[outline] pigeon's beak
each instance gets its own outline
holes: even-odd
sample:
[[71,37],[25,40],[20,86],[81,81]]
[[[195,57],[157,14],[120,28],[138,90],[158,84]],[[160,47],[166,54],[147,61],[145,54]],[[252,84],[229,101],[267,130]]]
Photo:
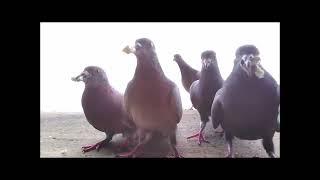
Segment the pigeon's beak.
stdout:
[[210,64],[212,61],[210,58],[204,58],[202,61],[204,67],[207,68],[208,68]]
[[175,57],[174,56],[173,61],[177,61],[177,58]]
[[126,46],[122,51],[128,54],[133,53],[135,53],[136,49],[133,47]]
[[89,77],[90,73],[89,75],[88,71],[83,71],[81,74],[75,77],[72,77],[71,80],[77,82],[81,81],[85,81],[85,79]]
[[249,77],[255,76],[260,79],[264,77],[264,72],[260,64],[261,59],[260,58],[259,56],[249,55],[244,55],[241,60],[241,64],[240,64],[243,70],[247,73]]

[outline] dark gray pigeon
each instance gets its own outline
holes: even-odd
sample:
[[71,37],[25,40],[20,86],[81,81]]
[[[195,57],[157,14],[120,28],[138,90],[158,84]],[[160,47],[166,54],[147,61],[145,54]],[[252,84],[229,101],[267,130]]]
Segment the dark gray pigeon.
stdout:
[[272,140],[277,127],[277,119],[279,103],[279,99],[277,91],[278,85],[272,76],[264,69],[260,63],[259,51],[254,45],[246,45],[241,47],[237,50],[237,54],[240,54],[235,63],[233,70],[229,76],[225,81],[223,86],[216,94],[212,105],[211,114],[214,129],[221,125],[225,132],[225,137],[228,144],[228,153],[227,157],[233,157],[232,139],[235,137],[246,140],[253,140],[262,139],[263,146],[270,157],[276,157],[274,150],[274,145]]
[[221,88],[223,83],[223,79],[220,73],[217,61],[215,52],[210,50],[205,51],[201,54],[202,64],[201,75],[200,79],[192,83],[190,90],[190,96],[193,106],[199,112],[200,116],[200,129],[198,133],[187,138],[188,139],[195,137],[198,137],[198,144],[201,145],[201,142],[208,142],[204,137],[203,132],[205,128],[211,114],[211,106],[216,92]]

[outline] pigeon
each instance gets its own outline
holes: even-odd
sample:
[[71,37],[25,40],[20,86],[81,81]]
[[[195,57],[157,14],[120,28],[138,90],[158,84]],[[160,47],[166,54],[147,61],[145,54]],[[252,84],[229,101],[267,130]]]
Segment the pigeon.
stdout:
[[211,115],[213,126],[216,129],[220,124],[225,132],[225,136],[228,146],[228,153],[226,157],[234,157],[232,142],[233,138],[235,137],[246,140],[253,140],[262,139],[263,146],[270,158],[271,157],[276,157],[274,150],[274,145],[272,140],[277,127],[277,120],[279,101],[277,90],[278,85],[272,76],[262,67],[258,49],[253,45],[245,45],[238,48],[236,54],[240,56],[236,58],[232,72],[224,82],[223,87],[216,93],[211,110]]
[[220,73],[216,56],[215,52],[211,50],[207,50],[201,54],[202,64],[201,75],[200,79],[191,84],[190,91],[190,97],[193,105],[200,115],[200,131],[196,134],[186,138],[188,139],[198,137],[198,143],[200,146],[202,142],[210,143],[204,137],[203,132],[205,128],[211,114],[211,106],[216,92],[222,87],[223,83],[223,79]]
[[137,129],[137,133],[139,138],[139,142],[130,152],[118,154],[118,157],[137,157],[143,154],[143,147],[151,140],[153,136],[160,134],[162,137],[167,138],[170,143],[170,146],[174,153],[174,157],[182,157],[176,149],[176,135],[177,125],[180,121],[182,117],[182,106],[180,94],[177,85],[165,76],[158,59],[153,42],[147,38],[136,39],[134,49],[128,46],[123,49],[124,52],[128,53],[133,53],[137,59],[137,64],[133,78],[128,84],[125,93],[125,107],[128,113],[131,117]]
[[95,66],[87,66],[81,74],[76,77],[73,77],[72,80],[77,82],[82,81],[85,83],[85,87],[84,91],[82,95],[82,105],[85,116],[88,122],[96,129],[106,134],[106,139],[97,143],[96,144],[82,147],[82,151],[85,153],[91,151],[95,149],[99,150],[102,146],[107,145],[112,139],[115,134],[122,134],[127,137],[127,141],[121,145],[127,145],[131,139],[130,140],[130,136],[135,132],[135,126],[133,122],[129,117],[125,110],[124,101],[124,96],[112,87],[109,82],[107,76],[105,72],[102,68]]
[[[200,72],[193,68],[184,61],[180,54],[175,54],[173,60],[178,64],[181,74],[181,80],[184,88],[189,94],[190,90],[190,87],[193,82],[200,79]],[[192,107],[189,109],[192,110]]]

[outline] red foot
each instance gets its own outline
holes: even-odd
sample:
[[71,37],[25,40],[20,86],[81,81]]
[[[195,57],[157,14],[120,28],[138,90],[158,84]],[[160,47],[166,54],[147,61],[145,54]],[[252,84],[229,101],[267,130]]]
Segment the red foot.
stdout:
[[210,143],[210,142],[205,139],[202,133],[198,133],[189,137],[186,138],[188,139],[192,139],[190,138],[198,137],[198,145],[201,145],[201,142]]
[[117,145],[117,148],[120,149],[128,149],[130,144],[130,141],[131,140],[127,139],[125,141]]
[[117,154],[116,157],[125,158],[132,158],[136,157],[136,156],[140,150],[140,149],[142,145],[137,145],[132,151],[124,153]]
[[93,145],[85,146],[82,147],[82,152],[85,153],[96,149],[98,152],[103,145],[104,145],[105,141],[100,141],[102,142],[99,142]]

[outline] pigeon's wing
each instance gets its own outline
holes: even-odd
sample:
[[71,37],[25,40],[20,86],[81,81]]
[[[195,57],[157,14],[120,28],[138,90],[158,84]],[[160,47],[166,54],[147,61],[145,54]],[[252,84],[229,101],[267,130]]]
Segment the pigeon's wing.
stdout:
[[171,91],[169,95],[169,106],[175,116],[176,123],[178,124],[180,122],[182,115],[183,112],[181,99],[179,91],[179,88],[176,86],[174,86],[174,87]]
[[214,99],[212,104],[211,111],[211,116],[214,129],[215,129],[222,123],[224,116],[223,107],[220,99],[223,92],[223,88],[221,88],[221,89],[217,91]]

